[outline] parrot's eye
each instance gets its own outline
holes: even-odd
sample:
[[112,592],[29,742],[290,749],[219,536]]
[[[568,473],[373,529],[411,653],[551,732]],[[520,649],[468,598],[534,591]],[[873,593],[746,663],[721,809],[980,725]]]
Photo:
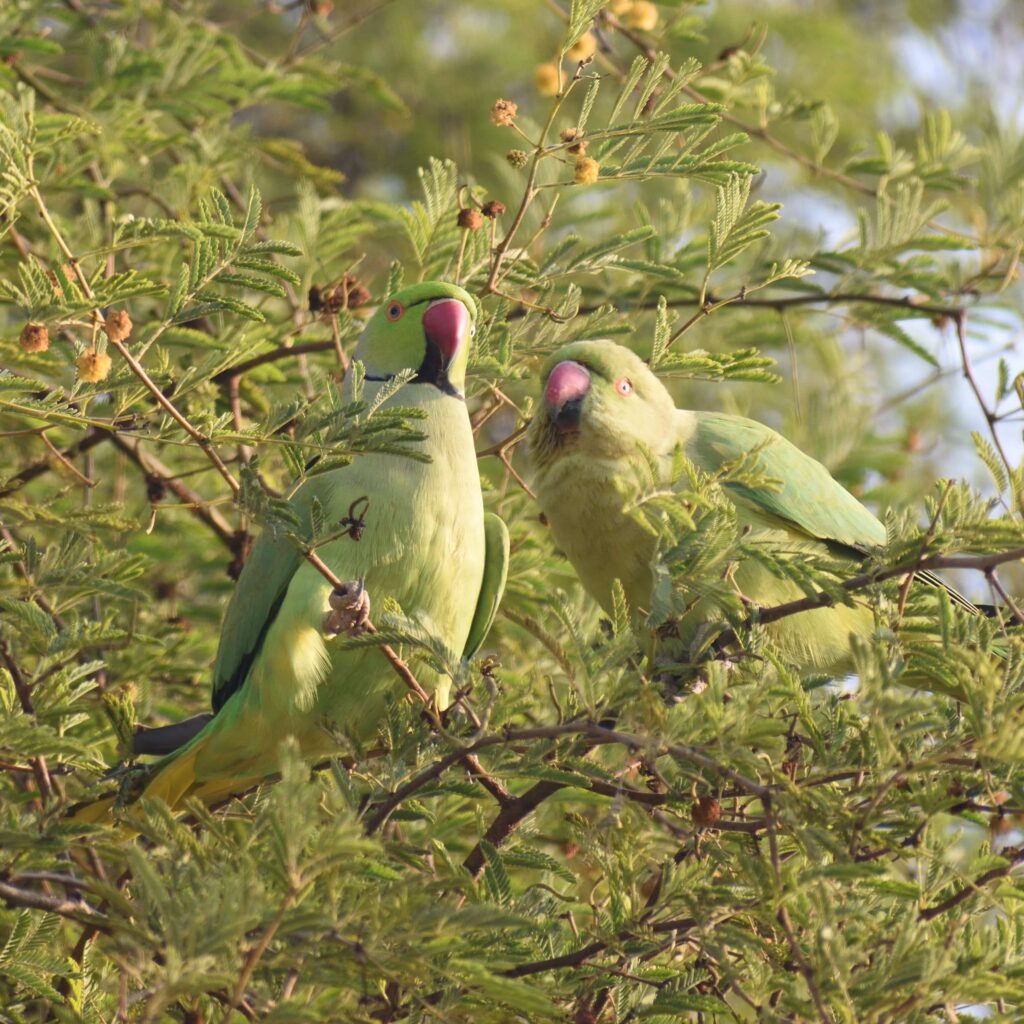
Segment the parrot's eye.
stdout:
[[632,382],[627,378],[620,378],[615,384],[616,389],[621,395],[626,396],[630,395],[633,390]]
[[404,315],[404,306],[399,302],[393,302],[389,304],[386,312],[386,316],[389,321],[397,321]]
[[470,327],[470,336],[474,338],[476,331],[475,325]]

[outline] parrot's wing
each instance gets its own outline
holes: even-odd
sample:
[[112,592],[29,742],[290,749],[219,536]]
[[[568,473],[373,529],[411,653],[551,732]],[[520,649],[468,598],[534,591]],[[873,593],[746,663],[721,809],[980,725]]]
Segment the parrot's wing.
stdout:
[[[292,578],[302,562],[302,556],[293,540],[286,536],[264,532],[256,541],[246,561],[225,615],[213,675],[212,704],[216,713],[242,685],[269,629],[282,605]],[[306,490],[313,481],[309,481],[301,490]]]
[[773,481],[771,486],[753,487],[737,483],[725,484],[730,491],[816,539],[841,545],[861,554],[886,542],[886,531],[882,523],[863,505],[830,475],[826,468],[767,426],[742,417],[702,412],[697,414],[697,424],[686,445],[688,456],[706,471],[714,472],[725,463],[757,451],[755,467]]
[[[758,449],[758,468],[771,478],[776,486],[759,488],[726,483],[729,490],[814,538],[851,549],[852,554],[864,556],[887,541],[886,532],[882,523],[863,505],[830,475],[826,468],[767,426],[742,417],[702,412],[697,414],[697,426],[685,446],[689,457],[706,471],[713,472],[723,464]],[[945,590],[953,602],[973,612],[985,612],[934,573],[923,569],[915,575],[930,586]]]
[[466,659],[471,658],[481,647],[492,625],[503,594],[507,578],[510,548],[508,529],[502,519],[493,513],[486,513],[484,517],[485,533],[485,568],[479,596],[470,631],[463,654]]

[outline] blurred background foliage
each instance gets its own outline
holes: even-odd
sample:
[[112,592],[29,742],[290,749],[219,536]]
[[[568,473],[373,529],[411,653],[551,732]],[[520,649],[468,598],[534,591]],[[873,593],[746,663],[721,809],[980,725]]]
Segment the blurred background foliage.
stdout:
[[[797,675],[753,627],[742,634],[761,659],[701,666],[705,688],[669,704],[638,667],[628,622],[604,625],[538,522],[517,437],[531,410],[541,358],[567,339],[606,336],[650,352],[659,302],[685,332],[661,367],[681,405],[747,413],[782,430],[889,521],[892,546],[879,562],[906,565],[925,552],[1007,553],[1023,545],[1019,256],[1024,239],[1024,158],[1020,114],[1024,14],[1011,0],[706,2],[205,2],[5,0],[0,22],[0,903],[0,1020],[275,1021],[1018,1020],[1022,1001],[1020,886],[1022,652],[1010,629],[911,601],[905,622],[898,578],[880,591],[877,643],[857,653],[858,676],[841,684]],[[282,488],[308,452],[357,457],[381,438],[339,415],[333,395],[365,314],[398,279],[457,276],[480,297],[482,319],[468,389],[488,501],[513,530],[509,595],[486,651],[500,664],[466,670],[491,743],[479,755],[506,792],[500,800],[458,766],[431,774],[453,748],[403,702],[381,729],[391,753],[315,773],[295,763],[278,785],[182,822],[149,806],[138,842],[98,828],[83,839],[62,817],[120,757],[135,721],[158,725],[204,709],[222,611],[256,524],[188,432],[159,406],[158,391],[236,472],[255,452],[268,489]],[[708,227],[742,181],[767,224],[709,277]],[[1024,585],[1017,563],[961,579],[969,594],[1008,605]],[[129,310],[137,373],[91,317],[96,308]],[[457,208],[494,200],[507,209],[472,232],[456,225]],[[558,139],[589,105],[587,166]],[[493,123],[499,97],[517,104],[516,127]],[[524,204],[532,155],[537,155],[537,198]],[[566,60],[567,19],[586,35]],[[601,131],[629,121],[627,147]],[[533,147],[553,110],[547,147]]]

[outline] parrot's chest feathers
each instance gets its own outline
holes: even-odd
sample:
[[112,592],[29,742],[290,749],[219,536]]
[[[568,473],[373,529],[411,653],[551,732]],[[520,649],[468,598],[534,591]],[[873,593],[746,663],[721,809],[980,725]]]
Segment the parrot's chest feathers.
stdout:
[[386,587],[411,615],[417,608],[433,616],[438,613],[432,591],[445,594],[451,589],[441,584],[452,574],[465,576],[467,593],[477,594],[483,570],[483,510],[471,428],[462,402],[439,392],[420,404],[428,416],[417,425],[428,436],[421,450],[431,458],[425,462],[399,456],[383,456],[366,460],[367,487],[372,485],[373,496],[366,517],[367,528],[359,545],[367,561],[366,572],[368,586],[376,576],[379,590],[386,577]]
[[538,497],[551,529],[554,541],[574,565],[586,589],[596,596],[607,611],[611,609],[613,580],[620,579],[633,609],[648,607],[653,580],[651,565],[655,550],[654,534],[643,525],[642,515],[635,507],[636,502],[652,485],[646,467],[627,459],[599,459],[569,454],[548,465],[538,476],[536,482]]

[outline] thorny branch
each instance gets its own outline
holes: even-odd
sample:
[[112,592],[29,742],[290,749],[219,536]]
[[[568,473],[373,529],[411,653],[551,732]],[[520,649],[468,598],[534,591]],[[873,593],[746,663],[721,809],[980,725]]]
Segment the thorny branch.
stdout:
[[[918,559],[915,563],[860,574],[837,584],[844,591],[853,592],[907,573],[933,569],[960,569],[977,570],[987,573],[998,565],[1024,559],[1024,547],[998,553],[983,555],[936,555]],[[714,644],[719,650],[738,640],[738,632],[758,624],[768,624],[805,611],[833,606],[837,600],[834,595],[820,590],[817,594],[760,610],[750,616],[736,629],[726,628],[713,637]]]

